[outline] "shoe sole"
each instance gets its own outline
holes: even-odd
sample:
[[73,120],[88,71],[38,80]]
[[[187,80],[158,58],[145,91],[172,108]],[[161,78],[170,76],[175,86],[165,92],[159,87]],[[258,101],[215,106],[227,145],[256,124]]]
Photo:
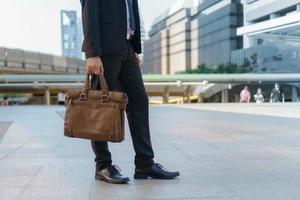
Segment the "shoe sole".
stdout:
[[150,176],[139,174],[134,174],[134,179],[148,179],[149,177]]
[[151,176],[140,174],[134,174],[134,179],[143,180],[150,178],[154,179],[158,179],[165,180],[174,179],[180,175],[178,174],[177,176],[171,177],[159,177]]
[[103,177],[104,176],[99,175],[95,175],[95,179],[101,181],[112,184],[125,184],[129,182],[131,180],[128,178],[121,180],[117,180],[119,181],[115,180],[108,180]]

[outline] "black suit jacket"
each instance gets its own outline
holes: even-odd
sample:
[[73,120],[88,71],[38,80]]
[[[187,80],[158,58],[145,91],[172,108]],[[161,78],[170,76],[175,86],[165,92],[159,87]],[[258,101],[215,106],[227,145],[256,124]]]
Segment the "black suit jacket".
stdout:
[[[84,40],[82,48],[82,51],[86,53],[86,58],[98,56],[109,55],[115,56],[122,55],[127,51],[127,13],[126,4],[125,0],[80,0],[82,7],[82,18],[83,24]],[[137,0],[132,0],[136,26],[136,30],[133,37],[130,41],[136,53],[141,53],[141,40],[140,23],[138,3]]]

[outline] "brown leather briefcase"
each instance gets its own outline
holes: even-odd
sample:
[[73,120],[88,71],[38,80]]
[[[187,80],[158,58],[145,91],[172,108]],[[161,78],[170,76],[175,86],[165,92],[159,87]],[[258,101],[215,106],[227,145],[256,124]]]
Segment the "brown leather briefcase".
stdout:
[[66,95],[66,109],[64,123],[64,136],[70,137],[88,139],[98,141],[121,142],[124,140],[124,113],[128,100],[127,96],[124,92],[109,91],[106,81],[103,75],[99,75],[101,90],[91,90],[90,77],[88,74],[83,89],[70,89]]

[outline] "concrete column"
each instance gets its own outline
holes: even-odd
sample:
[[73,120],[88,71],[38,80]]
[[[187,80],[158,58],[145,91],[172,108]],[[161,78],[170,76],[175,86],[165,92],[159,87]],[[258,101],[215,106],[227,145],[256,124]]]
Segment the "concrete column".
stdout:
[[184,93],[185,93],[184,96],[184,98],[185,102],[183,103],[191,103],[190,94],[191,86],[187,86]]
[[298,94],[297,87],[293,86],[292,89],[292,102],[298,102],[299,100]]
[[202,94],[200,94],[199,93],[197,102],[200,103],[204,103],[204,98]]
[[[251,37],[244,35],[243,39],[244,43],[244,48],[247,48],[252,47],[257,45],[257,38]],[[254,23],[252,22],[247,22],[246,25],[250,25]]]
[[229,101],[229,91],[226,87],[225,89],[222,89],[222,103],[228,103]]
[[167,86],[164,88],[163,97],[163,102],[164,104],[168,104],[169,98],[169,86]]
[[50,105],[51,103],[51,97],[50,90],[48,89],[46,89],[44,93],[44,104],[46,105]]
[[297,4],[296,7],[297,12],[300,12],[300,4]]
[[235,102],[240,102],[240,96],[237,94],[235,94]]

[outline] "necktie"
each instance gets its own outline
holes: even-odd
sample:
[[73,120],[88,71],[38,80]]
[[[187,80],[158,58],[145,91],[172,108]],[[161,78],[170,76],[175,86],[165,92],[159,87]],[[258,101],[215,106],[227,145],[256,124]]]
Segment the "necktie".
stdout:
[[132,0],[127,0],[128,5],[129,9],[130,23],[130,29],[131,27],[132,31],[135,31],[136,27],[135,26],[135,19],[133,11],[133,7]]

